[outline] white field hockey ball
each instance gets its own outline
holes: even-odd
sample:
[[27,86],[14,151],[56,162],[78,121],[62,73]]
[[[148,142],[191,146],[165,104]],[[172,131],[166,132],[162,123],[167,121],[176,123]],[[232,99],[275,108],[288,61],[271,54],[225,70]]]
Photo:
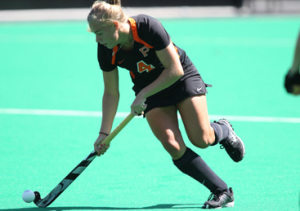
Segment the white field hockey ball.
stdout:
[[35,199],[35,195],[33,191],[29,190],[25,190],[22,195],[23,200],[27,203],[30,203]]

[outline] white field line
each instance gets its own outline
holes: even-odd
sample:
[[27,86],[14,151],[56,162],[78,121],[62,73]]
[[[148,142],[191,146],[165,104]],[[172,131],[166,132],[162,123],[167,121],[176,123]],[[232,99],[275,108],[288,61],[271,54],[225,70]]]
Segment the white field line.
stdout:
[[[125,13],[129,16],[133,16],[141,13],[150,15],[157,18],[188,18],[211,17],[237,17],[240,13],[238,9],[232,6],[208,6],[204,7],[198,6],[183,6],[181,7],[123,7]],[[63,20],[82,21],[86,21],[90,8],[80,8],[76,9],[72,8],[73,9],[39,9],[17,10],[0,10],[0,22],[12,22],[16,21],[20,22],[29,21],[59,21]]]
[[[55,110],[33,109],[22,109],[4,108],[0,108],[0,114],[7,115],[35,115],[56,116],[74,116],[81,117],[79,116],[86,117],[102,117],[102,112],[96,111],[86,111],[64,110]],[[232,121],[249,122],[260,122],[293,123],[300,123],[300,118],[278,117],[270,117],[248,116],[240,116],[220,115],[210,115],[210,119],[218,119],[225,118]],[[116,118],[123,118],[125,117],[129,114],[125,112],[118,112],[116,116]]]

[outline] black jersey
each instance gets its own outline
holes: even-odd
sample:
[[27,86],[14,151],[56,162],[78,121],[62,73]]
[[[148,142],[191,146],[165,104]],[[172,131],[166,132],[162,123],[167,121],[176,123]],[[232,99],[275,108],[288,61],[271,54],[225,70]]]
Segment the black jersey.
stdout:
[[[160,22],[155,18],[145,15],[139,15],[129,18],[129,20],[134,40],[134,48],[129,52],[122,51],[119,46],[115,46],[113,49],[109,49],[99,43],[98,44],[98,59],[100,67],[103,71],[111,71],[118,66],[126,69],[130,71],[131,78],[134,85],[133,90],[137,93],[156,79],[161,73],[165,69],[154,51],[165,49],[171,42],[169,35]],[[174,44],[175,47],[179,55],[180,61],[184,70],[184,76],[179,80],[182,81],[187,77],[198,73],[184,51]]]

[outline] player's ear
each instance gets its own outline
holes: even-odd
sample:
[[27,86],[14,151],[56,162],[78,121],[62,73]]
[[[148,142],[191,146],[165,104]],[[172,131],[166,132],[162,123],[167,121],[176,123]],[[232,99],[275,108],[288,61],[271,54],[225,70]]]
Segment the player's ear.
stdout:
[[119,22],[118,21],[114,21],[113,23],[115,30],[118,30],[119,28]]

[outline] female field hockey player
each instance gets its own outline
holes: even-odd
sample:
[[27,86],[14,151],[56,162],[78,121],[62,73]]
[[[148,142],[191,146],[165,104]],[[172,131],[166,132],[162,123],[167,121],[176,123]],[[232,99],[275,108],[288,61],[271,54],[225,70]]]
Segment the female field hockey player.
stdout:
[[222,179],[215,174],[200,156],[186,146],[179,130],[177,112],[179,112],[189,139],[193,145],[203,149],[215,145],[220,144],[235,162],[241,161],[244,157],[245,149],[242,141],[235,133],[229,122],[224,119],[210,123],[208,113],[206,99],[206,85],[195,67],[184,51],[172,42],[169,35],[158,20],[146,15],[139,15],[129,18],[125,16],[118,0],[112,0],[108,3],[100,1],[94,3],[87,18],[91,32],[95,33],[98,46],[98,61],[103,73],[103,77],[105,86],[102,103],[103,115],[101,129],[98,137],[94,144],[95,151],[100,155],[109,147],[101,143],[111,131],[114,118],[117,110],[119,98],[118,77],[118,66],[129,70],[131,77],[136,98],[131,105],[131,112],[136,115],[143,114],[154,134],[171,157],[175,166],[181,171],[198,181],[210,190],[211,196],[203,206],[209,208],[217,208],[233,206],[234,202],[233,192]]

